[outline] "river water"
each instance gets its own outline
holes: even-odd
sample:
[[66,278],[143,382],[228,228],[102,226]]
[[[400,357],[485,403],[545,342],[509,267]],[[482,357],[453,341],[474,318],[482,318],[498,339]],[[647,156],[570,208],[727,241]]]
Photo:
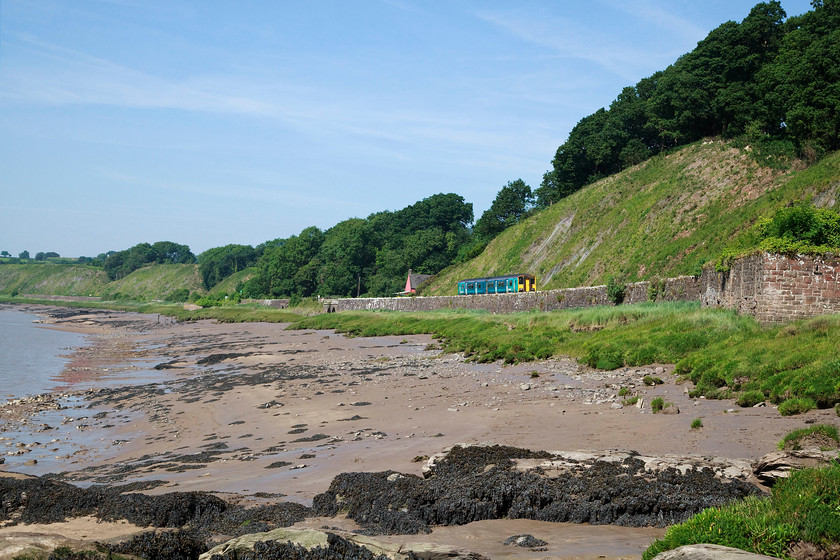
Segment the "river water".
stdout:
[[38,319],[37,315],[20,311],[0,309],[0,400],[51,392],[60,385],[59,375],[68,361],[66,357],[73,349],[83,345],[85,341],[85,335],[46,328],[33,322]]

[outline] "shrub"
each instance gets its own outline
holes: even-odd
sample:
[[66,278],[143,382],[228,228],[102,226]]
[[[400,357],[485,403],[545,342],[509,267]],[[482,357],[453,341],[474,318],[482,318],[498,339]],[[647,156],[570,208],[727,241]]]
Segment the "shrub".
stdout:
[[630,406],[634,405],[638,402],[639,398],[638,396],[633,396],[624,400],[623,403],[626,406]]
[[536,371],[532,371],[530,374],[530,378],[534,379],[535,378],[539,378],[540,376],[540,374]]
[[701,418],[697,418],[692,421],[691,425],[691,429],[695,430],[699,429],[703,427],[703,423]]
[[662,411],[665,403],[663,397],[655,397],[651,402],[651,408],[654,413]]
[[801,414],[817,408],[816,404],[811,398],[792,398],[786,400],[780,404],[778,409],[780,414],[783,416],[787,416]]
[[629,388],[625,387],[621,387],[618,392],[618,396],[624,397],[625,396],[629,394]]
[[643,378],[643,383],[648,386],[653,386],[663,384],[664,382],[661,378],[657,377],[653,377],[648,375]]
[[626,288],[625,284],[611,275],[608,279],[606,286],[606,291],[607,297],[614,305],[620,305],[625,298]]
[[748,391],[743,393],[738,397],[737,404],[742,407],[751,407],[757,404],[765,401],[765,396],[763,392],[758,390],[754,390],[752,391]]

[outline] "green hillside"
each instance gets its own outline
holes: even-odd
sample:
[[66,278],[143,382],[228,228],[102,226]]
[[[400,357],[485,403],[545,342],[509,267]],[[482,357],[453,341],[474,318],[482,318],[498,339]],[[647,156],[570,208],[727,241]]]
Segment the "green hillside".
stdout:
[[[205,293],[196,264],[160,264],[144,267],[134,271],[123,278],[109,283],[104,287],[101,295],[106,299],[128,299],[138,301],[147,301],[167,299],[173,292],[181,291]],[[186,300],[186,293],[184,297],[176,298],[182,301]]]
[[235,292],[238,286],[243,285],[259,271],[256,267],[249,267],[232,274],[211,288],[208,293],[212,295],[226,295]]
[[98,268],[58,264],[5,264],[0,267],[0,294],[6,295],[21,294],[26,294],[76,296],[98,296],[107,282],[107,277],[104,271]]
[[536,274],[539,289],[605,284],[609,276],[621,276],[628,281],[698,273],[703,265],[715,258],[757,219],[791,202],[811,198],[816,206],[836,207],[840,185],[840,152],[833,153],[805,170],[778,171],[756,164],[759,157],[747,147],[741,148],[730,142],[708,140],[695,143],[671,154],[657,156],[641,164],[587,186],[504,232],[490,243],[481,255],[471,261],[447,268],[423,288],[424,295],[452,295],[459,279],[517,272]]

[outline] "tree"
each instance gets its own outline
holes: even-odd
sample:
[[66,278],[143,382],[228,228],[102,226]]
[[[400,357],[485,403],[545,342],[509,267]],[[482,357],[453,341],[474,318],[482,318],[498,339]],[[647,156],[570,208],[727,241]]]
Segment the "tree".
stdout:
[[35,259],[37,261],[44,261],[46,258],[46,256],[44,252],[38,252],[37,254],[36,252]]
[[0,252],[0,257],[11,257],[11,255],[9,252],[4,250],[5,251]]
[[198,256],[199,269],[205,289],[210,289],[227,277],[248,267],[255,265],[259,256],[259,252],[254,247],[247,245],[230,244],[222,247],[212,248]]
[[46,259],[53,258],[59,258],[60,256],[60,254],[56,252],[47,252],[45,253],[45,257]]
[[522,179],[510,182],[499,191],[490,208],[482,214],[481,218],[476,222],[474,230],[477,235],[484,238],[493,238],[507,228],[519,222],[533,206],[534,198],[530,187]]
[[19,253],[19,258],[28,260],[30,257],[30,255],[28,251],[26,250],[23,251]]

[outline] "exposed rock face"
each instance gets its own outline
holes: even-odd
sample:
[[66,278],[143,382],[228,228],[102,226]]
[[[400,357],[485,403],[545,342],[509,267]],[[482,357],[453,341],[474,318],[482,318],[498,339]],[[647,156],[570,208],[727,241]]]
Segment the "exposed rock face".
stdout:
[[483,556],[454,548],[426,543],[392,544],[382,542],[372,538],[351,533],[331,531],[327,532],[308,529],[277,529],[272,531],[247,535],[226,542],[201,555],[198,560],[275,560],[342,560],[353,557],[362,560],[487,560]]
[[456,446],[445,455],[431,458],[425,479],[415,476],[393,477],[393,472],[341,474],[334,479],[328,491],[315,497],[313,507],[317,515],[332,516],[342,510],[370,533],[409,534],[429,531],[433,525],[459,525],[486,519],[517,518],[547,521],[638,526],[662,526],[683,521],[698,511],[760,492],[755,486],[744,481],[750,474],[749,464],[724,463],[719,460],[687,457],[645,458],[633,452],[611,452],[604,454],[535,452],[504,446]]
[[671,550],[663,552],[654,557],[654,560],[779,560],[774,557],[765,556],[744,551],[739,549],[710,544],[699,544],[695,545],[688,545]]
[[753,466],[753,471],[756,477],[766,484],[771,485],[781,478],[787,478],[793,470],[826,466],[838,457],[837,451],[822,451],[818,449],[805,449],[793,451],[774,451],[757,460]]

